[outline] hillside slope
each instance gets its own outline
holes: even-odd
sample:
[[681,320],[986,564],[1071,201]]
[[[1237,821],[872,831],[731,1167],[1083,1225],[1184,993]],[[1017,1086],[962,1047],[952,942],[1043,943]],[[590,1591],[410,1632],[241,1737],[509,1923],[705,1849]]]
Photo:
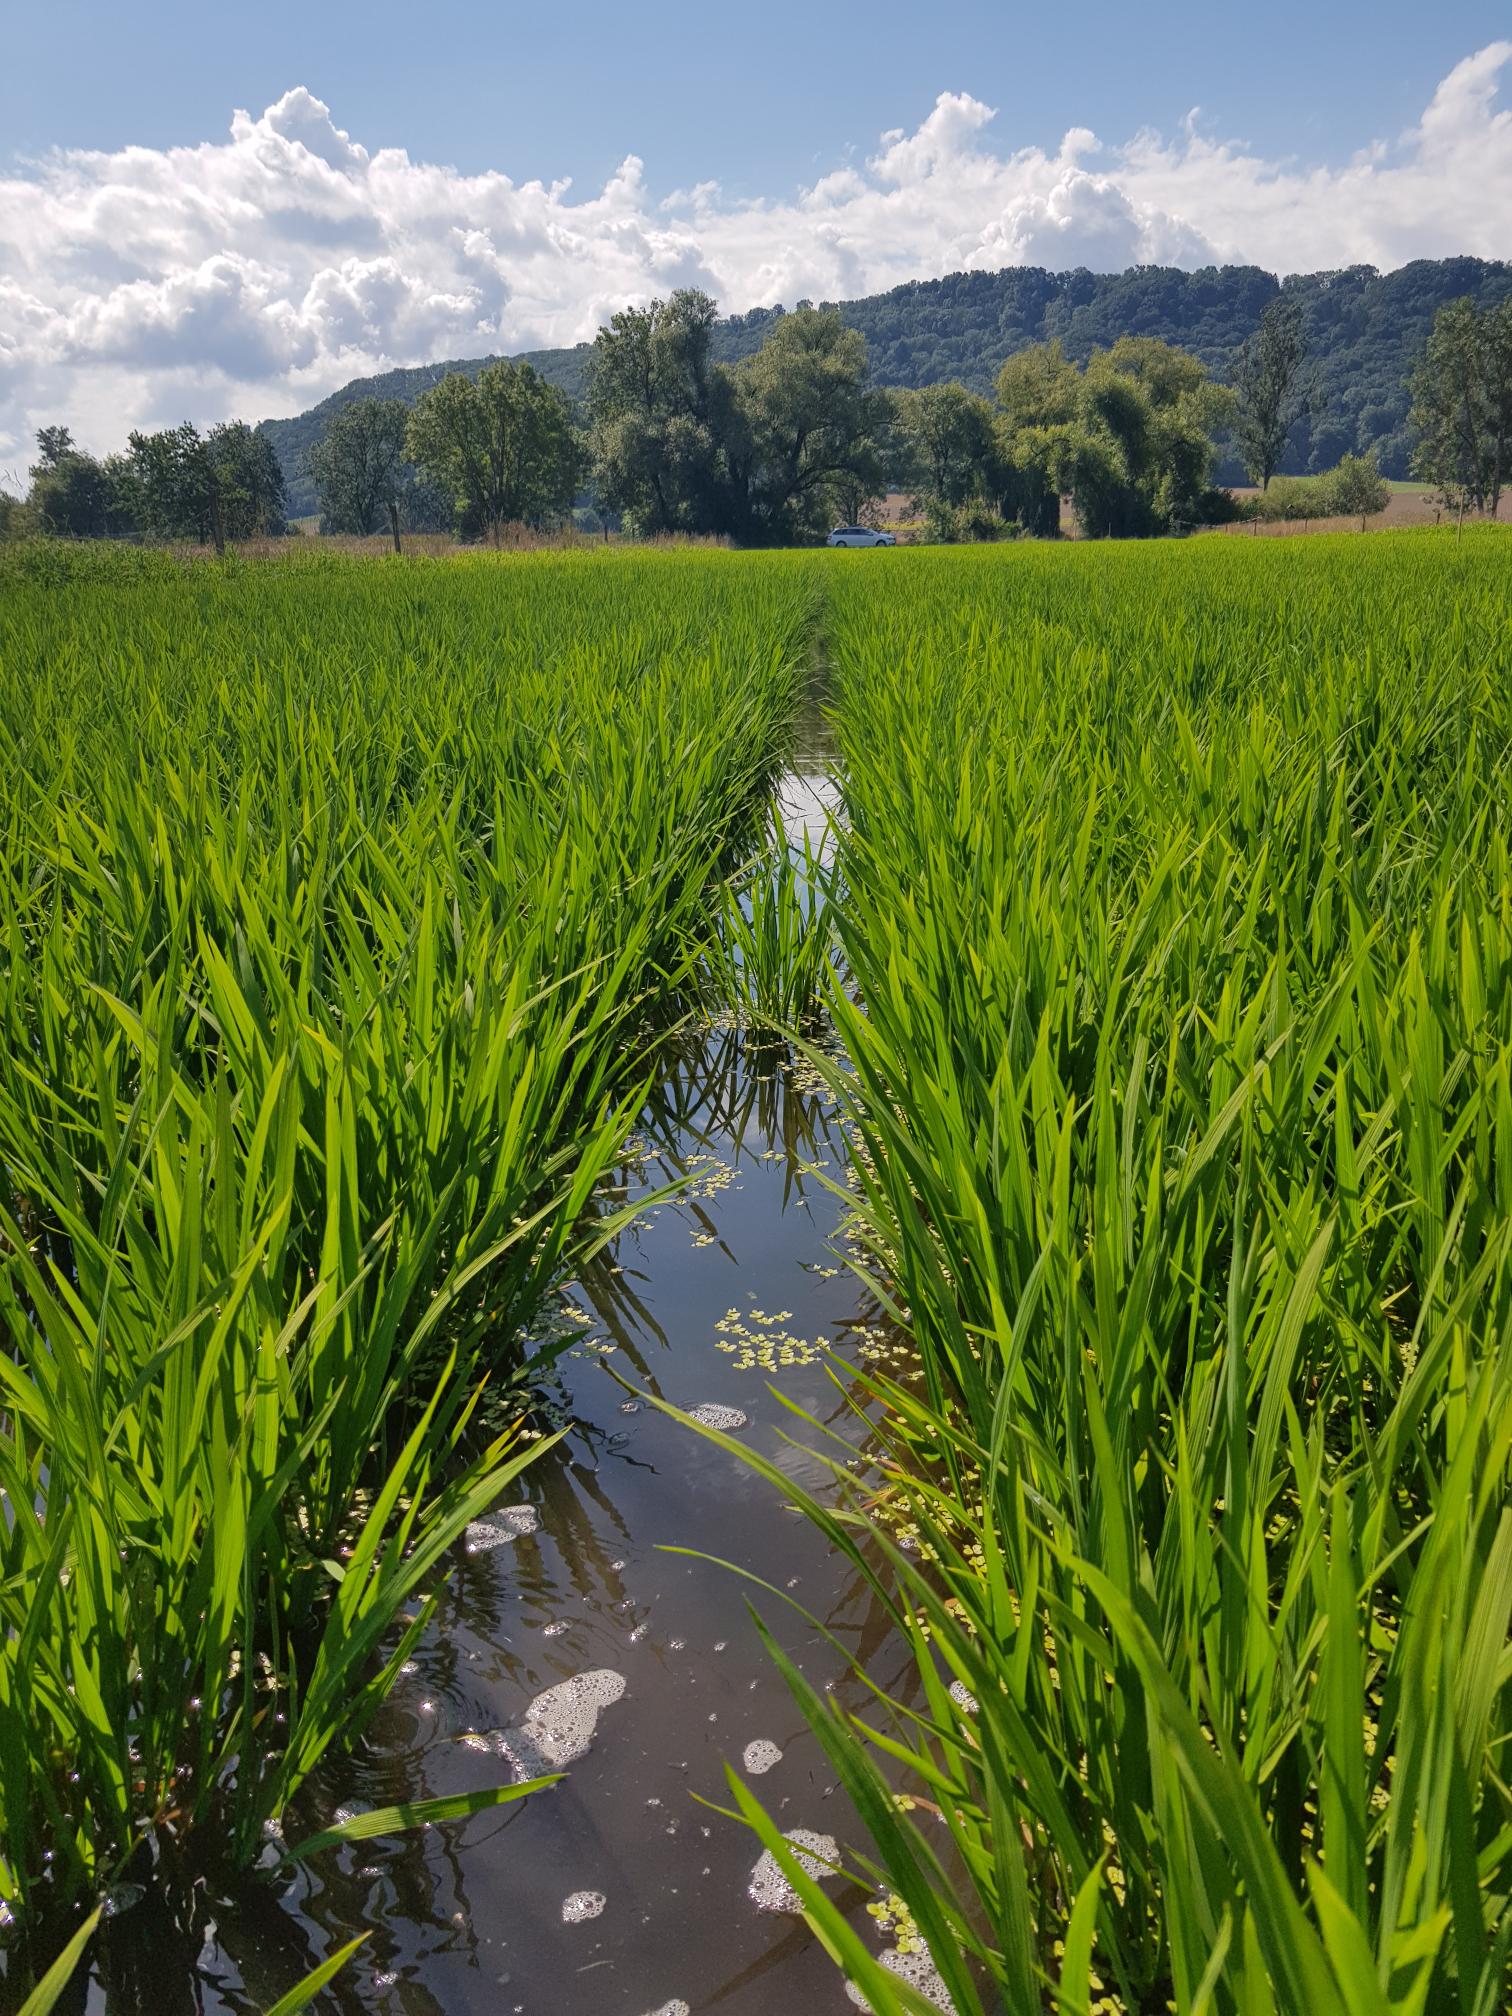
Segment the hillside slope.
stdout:
[[[844,319],[866,336],[874,382],[888,387],[912,387],[954,378],[986,393],[1005,357],[1030,344],[1057,338],[1077,360],[1127,334],[1149,335],[1190,348],[1220,377],[1226,377],[1280,283],[1256,267],[1207,268],[1192,272],[1149,266],[1111,275],[1026,268],[956,274],[837,305]],[[1289,278],[1283,287],[1301,307],[1316,385],[1312,411],[1295,428],[1284,467],[1295,472],[1332,466],[1343,452],[1376,452],[1387,476],[1408,475],[1407,379],[1439,305],[1468,293],[1486,304],[1512,293],[1512,263],[1458,258],[1415,262],[1385,275],[1368,266]],[[316,509],[303,459],[340,406],[363,396],[398,397],[410,403],[448,371],[476,375],[492,357],[408,367],[352,382],[300,416],[263,423],[285,470],[293,516]],[[755,352],[783,310],[778,307],[727,318],[717,327],[716,353],[728,363]],[[582,400],[591,345],[523,353],[527,361],[576,402]]]

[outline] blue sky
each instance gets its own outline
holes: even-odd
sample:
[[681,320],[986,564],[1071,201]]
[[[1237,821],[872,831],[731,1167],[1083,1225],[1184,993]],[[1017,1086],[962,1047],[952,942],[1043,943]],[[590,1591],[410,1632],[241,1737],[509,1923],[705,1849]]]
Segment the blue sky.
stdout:
[[1001,143],[1051,145],[1072,125],[1122,139],[1143,124],[1170,131],[1195,104],[1215,129],[1268,155],[1340,163],[1361,145],[1410,124],[1453,63],[1512,28],[1512,6],[1477,0],[1446,6],[1272,0],[1254,9],[1168,0],[1163,5],[920,4],[920,0],[759,0],[646,7],[595,0],[531,6],[267,0],[250,8],[167,0],[52,0],[5,8],[6,64],[0,74],[0,149],[32,155],[51,147],[182,146],[221,132],[234,107],[258,111],[302,83],[371,149],[388,146],[467,169],[599,183],[628,152],[641,155],[658,191],[716,176],[736,196],[777,195],[871,146],[884,129],[917,124],[941,91],[967,91],[997,107]]
[[1253,263],[1278,274],[1460,254],[1512,259],[1512,4],[1465,0],[1455,8],[1272,0],[1262,8],[1002,5],[892,0],[641,7],[587,0],[557,9],[271,0],[239,9],[181,0],[9,0],[0,73],[0,478],[25,466],[36,427],[62,420],[92,449],[118,447],[129,427],[296,412],[349,380],[391,367],[586,341],[615,309],[697,285],[727,309],[853,297],[960,270]]

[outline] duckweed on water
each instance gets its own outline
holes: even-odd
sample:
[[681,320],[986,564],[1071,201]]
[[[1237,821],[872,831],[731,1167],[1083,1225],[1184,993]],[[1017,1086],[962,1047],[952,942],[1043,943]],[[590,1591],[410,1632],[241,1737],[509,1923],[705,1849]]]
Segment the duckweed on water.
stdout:
[[830,1346],[826,1338],[807,1340],[781,1328],[790,1318],[792,1311],[782,1311],[771,1317],[758,1308],[745,1313],[733,1307],[717,1323],[715,1348],[731,1357],[733,1369],[774,1371],[811,1365],[824,1357]]

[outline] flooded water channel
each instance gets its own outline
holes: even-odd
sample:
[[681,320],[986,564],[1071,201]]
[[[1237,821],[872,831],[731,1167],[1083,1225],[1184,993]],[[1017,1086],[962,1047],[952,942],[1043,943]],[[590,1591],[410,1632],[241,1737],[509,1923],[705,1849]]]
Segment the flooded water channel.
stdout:
[[[844,1798],[759,1642],[747,1607],[752,1599],[813,1683],[861,1703],[842,1654],[785,1602],[683,1547],[730,1562],[800,1602],[885,1684],[906,1689],[909,1662],[869,1598],[816,1532],[739,1462],[626,1390],[702,1410],[810,1487],[822,1483],[821,1467],[783,1437],[796,1427],[768,1383],[855,1441],[867,1431],[826,1370],[826,1351],[854,1360],[878,1345],[876,1314],[836,1249],[845,1214],[846,1146],[834,1102],[812,1069],[729,1028],[691,1037],[671,1055],[608,1201],[633,1203],[682,1178],[680,1193],[645,1210],[567,1291],[540,1348],[568,1339],[545,1382],[551,1413],[572,1424],[566,1439],[535,1462],[454,1565],[431,1630],[358,1751],[330,1766],[301,1820],[497,1784],[515,1760],[544,1765],[578,1750],[560,1786],[469,1821],[328,1852],[281,1889],[250,1883],[237,1898],[207,1899],[170,1927],[149,1899],[129,1915],[81,2002],[92,2016],[262,2011],[319,1958],[361,1931],[369,1940],[317,2006],[381,2016],[744,2016],[849,2009],[843,1983],[802,1922],[754,1878],[760,1847],[747,1829],[698,1802],[727,1805],[726,1762],[745,1772],[783,1828],[855,1840]],[[779,793],[790,834],[819,838],[830,808],[820,757],[810,750]]]

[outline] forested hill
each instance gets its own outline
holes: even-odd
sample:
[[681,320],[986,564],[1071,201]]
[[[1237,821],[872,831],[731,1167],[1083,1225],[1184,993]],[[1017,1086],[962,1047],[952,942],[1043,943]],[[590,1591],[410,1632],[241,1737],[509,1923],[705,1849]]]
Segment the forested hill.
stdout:
[[[1193,350],[1218,375],[1225,378],[1279,283],[1257,267],[1206,268],[1193,272],[1145,266],[1114,275],[1021,268],[958,274],[838,305],[844,320],[866,335],[874,380],[885,387],[914,387],[953,378],[987,393],[1004,358],[1028,345],[1057,338],[1078,362],[1125,334],[1151,335]],[[1312,411],[1295,429],[1284,467],[1296,473],[1333,466],[1344,452],[1376,452],[1385,475],[1408,475],[1407,379],[1439,305],[1467,294],[1486,305],[1512,292],[1512,263],[1457,258],[1414,262],[1385,275],[1368,266],[1289,278],[1283,288],[1300,303],[1318,393]],[[410,403],[450,370],[476,375],[491,357],[396,370],[352,382],[301,416],[263,423],[285,468],[292,514],[316,508],[303,459],[340,406],[363,396],[398,397]],[[526,360],[576,402],[583,397],[589,344],[525,353]],[[719,325],[715,349],[725,362],[754,353],[783,311],[779,308],[730,317]]]

